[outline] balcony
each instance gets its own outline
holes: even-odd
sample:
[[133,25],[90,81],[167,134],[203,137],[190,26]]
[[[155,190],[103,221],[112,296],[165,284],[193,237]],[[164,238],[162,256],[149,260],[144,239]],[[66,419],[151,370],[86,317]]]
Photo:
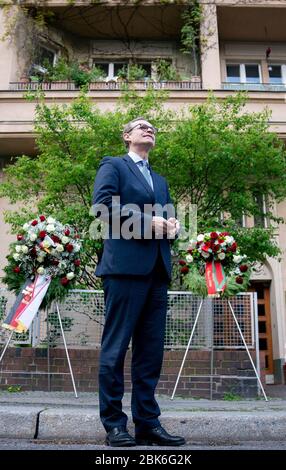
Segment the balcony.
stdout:
[[281,84],[259,83],[238,83],[222,82],[222,89],[224,90],[235,91],[249,91],[270,92],[281,92],[285,93],[286,91],[286,86],[285,84]]
[[[92,82],[87,85],[89,91],[94,91],[98,90],[103,91],[123,91],[127,89],[142,91],[149,89],[159,90],[157,89],[174,90],[178,91],[181,90],[189,90],[193,91],[202,89],[201,77],[197,76],[189,80],[175,81],[155,81],[151,80],[135,81],[102,81]],[[52,90],[67,91],[78,91],[79,89],[74,82],[68,81],[44,82],[34,82],[30,81],[28,82],[10,82],[9,87],[9,91],[35,91],[39,90],[48,91]]]

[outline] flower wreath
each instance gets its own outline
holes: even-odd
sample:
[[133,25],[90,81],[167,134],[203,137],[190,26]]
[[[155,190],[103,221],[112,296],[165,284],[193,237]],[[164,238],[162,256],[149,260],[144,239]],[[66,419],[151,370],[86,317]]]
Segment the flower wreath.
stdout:
[[[12,309],[15,317],[15,310],[20,315],[21,308],[27,313],[32,304],[34,305],[30,319],[39,308],[48,308],[54,300],[61,301],[67,294],[69,289],[73,288],[77,279],[81,276],[80,261],[81,240],[76,230],[72,227],[63,224],[51,217],[40,216],[24,224],[22,228],[17,235],[17,241],[10,245],[10,252],[7,257],[8,263],[4,269],[5,273],[3,280],[10,290],[18,295],[16,302]],[[15,329],[11,327],[10,320],[3,323],[4,327],[18,331],[26,331],[28,328],[22,328],[14,322]]]
[[179,261],[180,271],[184,276],[183,281],[185,286],[197,295],[203,296],[230,297],[244,291],[248,288],[251,271],[251,264],[247,261],[247,256],[240,253],[237,243],[234,238],[227,232],[214,231],[212,232],[198,235],[196,240],[191,240],[188,248],[185,254]]

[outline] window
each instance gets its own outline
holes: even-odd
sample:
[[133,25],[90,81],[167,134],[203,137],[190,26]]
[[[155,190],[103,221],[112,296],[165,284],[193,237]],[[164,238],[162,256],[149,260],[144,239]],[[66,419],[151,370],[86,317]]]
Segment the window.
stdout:
[[274,84],[281,84],[283,83],[282,76],[282,66],[280,65],[270,65],[268,66],[269,78],[269,83]]
[[267,209],[266,200],[264,196],[260,194],[255,196],[254,199],[256,203],[257,207],[257,214],[254,215],[254,224],[256,227],[260,227],[267,228],[267,220],[266,215]]
[[95,62],[94,61],[93,66],[99,68],[104,72],[104,76],[108,76],[109,69],[109,65],[108,63],[100,62]]
[[128,67],[128,62],[116,62],[118,63],[114,63],[114,77],[117,77],[119,71],[125,67]]
[[231,83],[239,83],[240,81],[240,66],[238,65],[227,65],[227,81]]
[[[94,60],[93,63],[94,66],[99,67],[104,70],[106,76],[109,80],[116,79],[118,75],[119,71],[125,67],[126,69],[130,64],[131,66],[131,61],[128,59],[124,59],[120,61],[118,61],[114,60],[113,62],[97,60]],[[152,65],[152,61],[142,61],[138,60],[132,63],[136,64],[144,69],[146,73],[145,77],[151,77]]]
[[45,46],[39,46],[38,50],[35,57],[34,64],[35,64],[39,66],[43,66],[48,63],[51,65],[54,65],[56,60],[56,52],[53,50]]
[[260,81],[259,66],[256,64],[245,64],[245,72],[246,82],[249,83],[260,83]]
[[55,65],[56,59],[56,52],[51,49],[47,47],[42,45],[43,46],[39,46],[37,51],[35,55],[34,62],[31,66],[30,73],[30,75],[34,75],[38,76],[43,77],[47,70],[47,66],[51,66]]
[[240,227],[246,227],[247,225],[246,221],[246,217],[243,213],[241,216],[236,218],[235,221],[237,226]]
[[269,79],[269,83],[275,85],[284,85],[285,87],[286,81],[286,64],[269,64],[268,67]]
[[238,64],[226,64],[226,72],[227,82],[232,83],[255,83],[253,84],[261,83],[261,79],[260,66],[259,64],[245,64],[242,63]]
[[146,77],[151,77],[152,62],[151,64],[151,62],[147,63],[142,62],[141,64],[139,61],[138,65],[140,65],[143,69],[144,67],[144,69],[146,73]]

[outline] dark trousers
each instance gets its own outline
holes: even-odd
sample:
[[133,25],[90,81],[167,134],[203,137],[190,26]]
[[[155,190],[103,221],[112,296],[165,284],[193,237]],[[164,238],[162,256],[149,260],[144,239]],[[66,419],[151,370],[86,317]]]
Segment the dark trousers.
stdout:
[[160,255],[151,274],[144,276],[105,276],[103,280],[106,312],[104,329],[102,339],[99,374],[99,391],[100,417],[106,431],[121,425],[125,426],[127,422],[127,416],[122,410],[122,400],[124,392],[124,362],[129,343],[132,338],[132,362],[131,367],[132,389],[131,409],[136,432],[155,427],[159,425],[158,417],[161,413],[154,396],[156,386],[158,382],[162,365],[167,305],[167,289],[169,281]]

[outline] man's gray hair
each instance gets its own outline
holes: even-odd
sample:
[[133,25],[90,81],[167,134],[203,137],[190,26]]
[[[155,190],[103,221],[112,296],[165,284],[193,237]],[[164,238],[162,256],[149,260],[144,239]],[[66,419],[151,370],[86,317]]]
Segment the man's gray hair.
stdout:
[[134,126],[135,128],[134,124],[138,121],[145,120],[143,121],[149,122],[146,118],[142,117],[138,117],[130,121],[124,126],[122,134],[122,138],[124,142],[127,149],[129,148],[129,144],[126,140],[125,142],[124,135],[125,133],[129,133],[132,129]]

